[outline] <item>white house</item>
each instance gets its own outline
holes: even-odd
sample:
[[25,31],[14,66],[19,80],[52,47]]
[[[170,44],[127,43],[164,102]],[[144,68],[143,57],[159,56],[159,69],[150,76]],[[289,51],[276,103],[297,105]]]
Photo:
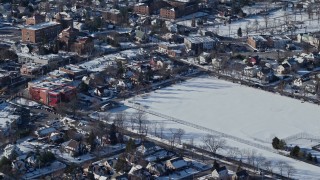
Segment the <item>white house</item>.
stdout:
[[227,169],[224,165],[223,167],[221,167],[217,169],[215,169],[212,173],[212,178],[222,180],[227,180],[231,179]]
[[248,67],[245,67],[243,71],[245,76],[252,77],[256,77],[258,72],[258,71],[261,69],[255,66],[253,67],[246,66]]

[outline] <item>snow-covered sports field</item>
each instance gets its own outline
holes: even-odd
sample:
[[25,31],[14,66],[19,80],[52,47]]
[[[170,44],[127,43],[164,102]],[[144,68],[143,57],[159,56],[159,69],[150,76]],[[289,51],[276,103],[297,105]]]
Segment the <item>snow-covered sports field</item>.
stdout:
[[303,132],[315,135],[320,135],[320,124],[317,117],[320,117],[320,106],[308,103],[301,103],[301,101],[252,88],[239,85],[209,77],[207,78],[197,78],[181,84],[155,91],[153,93],[134,98],[134,102],[139,103],[151,110],[157,112],[183,120],[198,124],[205,127],[249,140],[258,139],[262,141],[270,142],[276,136],[283,138]]
[[[320,124],[318,118],[320,115],[320,106],[308,103],[301,103],[301,101],[256,89],[235,84],[211,77],[202,77],[192,79],[186,82],[132,98],[128,101],[138,103],[150,110],[156,112],[192,123],[237,137],[266,146],[271,147],[271,141],[273,137],[285,138],[297,134],[304,132],[317,137],[320,133]],[[312,179],[320,176],[320,168],[279,155],[271,152],[256,148],[227,139],[228,146],[232,146],[244,149],[255,149],[271,160],[284,160],[294,166],[297,170],[295,177],[299,179]],[[185,137],[196,136],[195,139],[207,133],[197,129],[177,123],[167,122],[166,128],[183,128],[186,132]],[[155,120],[160,120],[163,118],[148,115],[150,121]],[[132,109],[128,109],[127,112],[132,112]],[[313,141],[312,144],[318,143]]]

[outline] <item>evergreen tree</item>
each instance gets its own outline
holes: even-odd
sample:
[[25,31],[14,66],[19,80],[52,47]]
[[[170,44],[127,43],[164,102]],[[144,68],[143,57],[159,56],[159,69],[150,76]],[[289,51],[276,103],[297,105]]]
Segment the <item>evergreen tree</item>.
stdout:
[[313,158],[313,161],[316,165],[318,162],[317,157],[315,155]]
[[91,151],[93,151],[95,149],[96,143],[95,139],[96,137],[94,133],[93,134],[93,130],[92,129],[87,139],[88,145],[89,143],[91,147]]
[[272,144],[273,148],[276,149],[284,149],[284,148],[286,144],[284,140],[280,140],[279,138],[275,137],[274,139],[273,137]]
[[291,150],[290,155],[294,157],[298,157],[299,156],[300,148],[299,146],[296,146]]
[[219,169],[220,167],[219,163],[215,160],[214,161],[213,165],[214,169]]
[[132,152],[134,150],[135,146],[134,140],[133,140],[130,138],[126,145],[126,150],[124,150],[128,153]]
[[307,156],[307,160],[310,161],[314,160],[313,159],[312,154],[309,152]]
[[273,148],[275,149],[279,149],[280,139],[276,137],[274,139],[273,137],[272,144]]
[[238,37],[242,37],[242,30],[240,26],[237,32]]
[[195,27],[196,23],[195,25],[195,17],[193,16],[191,24],[192,27]]
[[118,143],[117,135],[115,134],[117,133],[115,124],[114,123],[111,125],[110,133],[109,134],[110,142],[113,146],[114,145]]

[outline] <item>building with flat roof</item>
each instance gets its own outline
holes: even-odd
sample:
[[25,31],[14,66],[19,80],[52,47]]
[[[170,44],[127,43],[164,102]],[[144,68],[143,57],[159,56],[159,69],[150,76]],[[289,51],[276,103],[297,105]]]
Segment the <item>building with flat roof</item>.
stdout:
[[115,24],[119,24],[123,22],[124,21],[123,17],[120,12],[120,10],[116,9],[107,9],[109,10],[101,11],[102,15],[102,17],[105,21],[110,22]]
[[68,102],[74,98],[75,98],[76,94],[76,87],[75,87],[69,84],[71,80],[60,78],[54,79],[56,78],[45,78],[45,79],[33,82],[28,83],[28,87],[29,93],[32,99],[36,101],[52,107],[58,106],[57,105],[61,102]]
[[268,42],[263,36],[259,36],[259,35],[257,36],[249,36],[247,40],[247,43],[252,47],[256,49],[265,48],[268,46]]
[[61,32],[62,28],[61,24],[57,22],[45,22],[41,23],[29,26],[25,26],[21,31],[22,31],[22,42],[25,43],[37,43],[51,40],[57,37],[57,35]]
[[188,51],[190,51],[190,50],[194,52],[194,54],[199,54],[204,51],[207,51],[213,49],[218,41],[217,39],[214,39],[208,36],[191,36],[189,37],[185,37],[184,39],[184,43]]
[[33,25],[45,22],[45,16],[39,14],[35,14],[35,15],[31,17],[26,19],[26,25]]
[[80,79],[87,74],[87,70],[79,66],[71,64],[67,65],[63,67],[60,67],[59,70],[66,73],[71,79]]

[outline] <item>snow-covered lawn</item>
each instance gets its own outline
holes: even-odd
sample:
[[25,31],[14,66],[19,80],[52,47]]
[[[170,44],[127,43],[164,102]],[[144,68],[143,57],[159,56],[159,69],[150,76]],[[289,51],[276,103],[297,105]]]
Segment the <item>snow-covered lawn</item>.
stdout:
[[37,102],[23,98],[19,97],[18,97],[14,99],[13,98],[12,102],[18,104],[31,107],[39,106],[40,104],[37,103]]
[[[297,27],[297,30],[292,33],[295,34],[309,32],[315,32],[320,30],[319,26],[320,20],[318,20],[318,16],[314,15],[312,19],[309,19],[307,12],[303,11],[301,12],[294,12],[289,7],[287,11],[281,9],[270,12],[267,19],[267,23],[268,31],[275,30],[277,34],[283,33],[286,28],[287,30],[286,21],[291,22]],[[240,26],[242,30],[244,36],[246,31],[247,27],[249,28],[249,35],[257,34],[261,34],[265,33],[266,21],[263,15],[254,15],[257,9],[251,7],[253,15],[245,18],[234,21],[230,24],[224,25],[224,19],[219,19],[217,18],[213,21],[208,21],[209,26],[205,26],[204,29],[215,32],[222,36],[226,36],[237,37],[237,31]],[[177,24],[183,25],[191,27],[192,25],[192,18],[190,18],[185,20],[177,22]]]
[[47,174],[49,174],[55,171],[66,168],[66,165],[58,161],[56,161],[52,163],[50,164],[52,165],[38,169],[35,170],[35,171],[27,173],[23,176],[23,179],[38,179],[37,177],[43,176]]
[[[263,145],[271,147],[271,139],[275,136],[282,138],[305,132],[314,136],[318,136],[320,132],[320,126],[316,117],[320,116],[319,106],[307,103],[301,103],[300,101],[286,97],[224,81],[210,77],[202,77],[190,80],[181,84],[165,88],[154,92],[130,99],[132,101],[140,104],[150,110],[160,113],[205,127]],[[294,174],[297,179],[313,179],[320,176],[320,167],[318,167],[288,158],[272,152],[260,149],[228,139],[226,145],[246,149],[254,149],[259,153],[261,153],[268,159],[276,161],[282,160],[287,162],[297,169],[297,173]],[[188,139],[193,138],[197,141],[200,141],[200,137],[207,133],[202,130],[165,120],[166,129],[173,128],[183,128],[186,132],[184,138]],[[160,121],[164,119],[159,117],[148,115],[149,121]],[[131,109],[126,109],[127,112],[135,112]],[[228,154],[224,150],[218,153]]]

